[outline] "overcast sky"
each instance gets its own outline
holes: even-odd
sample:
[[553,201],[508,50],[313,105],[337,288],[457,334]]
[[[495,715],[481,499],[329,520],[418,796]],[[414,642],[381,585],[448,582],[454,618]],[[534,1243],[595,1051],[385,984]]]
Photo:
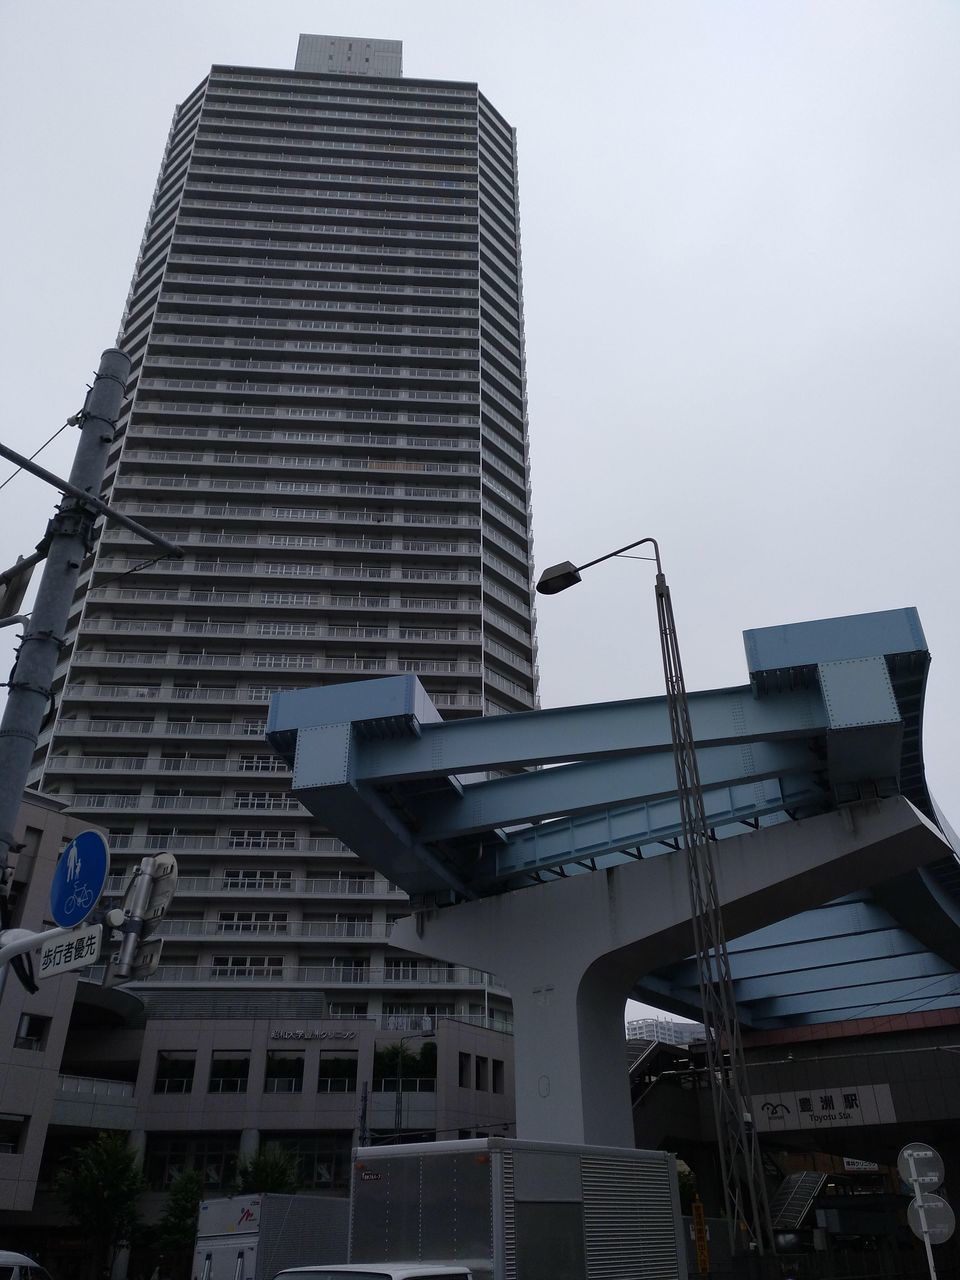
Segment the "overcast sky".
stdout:
[[[101,350],[114,342],[174,105],[218,62],[292,68],[299,31],[402,38],[406,75],[475,80],[518,131],[537,565],[586,560],[648,533],[660,538],[690,689],[745,682],[742,629],[911,604],[918,607],[933,656],[924,738],[929,782],[955,826],[959,818],[960,613],[956,574],[960,319],[960,3],[930,0],[703,0],[533,0],[333,2],[226,0],[4,0],[0,7],[2,306],[3,440],[30,453],[78,407]],[[539,604],[541,695],[544,706],[659,693],[661,682],[650,565],[615,561],[593,570],[578,589]],[[5,565],[41,537],[53,497],[40,482],[21,476],[2,491]],[[41,460],[66,472],[76,439],[67,431]]]

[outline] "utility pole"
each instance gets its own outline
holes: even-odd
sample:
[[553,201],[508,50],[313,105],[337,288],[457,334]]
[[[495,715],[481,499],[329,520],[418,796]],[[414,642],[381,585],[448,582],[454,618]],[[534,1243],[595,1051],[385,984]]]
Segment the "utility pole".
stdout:
[[[41,549],[46,543],[46,561],[34,609],[24,632],[10,681],[7,700],[0,726],[0,893],[6,894],[6,872],[10,853],[16,849],[14,830],[38,738],[50,700],[54,674],[63,644],[67,621],[83,559],[92,548],[94,524],[99,513],[78,496],[66,496],[50,522]],[[70,487],[98,500],[130,369],[130,358],[123,352],[112,348],[103,353],[97,374],[80,417],[81,436],[70,474]]]
[[724,924],[718,891],[713,843],[707,820],[669,587],[659,564],[659,548],[657,552],[656,600],[683,840],[686,854],[700,998],[706,1032],[705,1042],[731,1250],[736,1246],[736,1231],[742,1226],[750,1230],[759,1255],[775,1248],[760,1148],[750,1110],[750,1096]]
[[[14,833],[24,791],[51,696],[53,681],[83,560],[93,548],[95,522],[103,515],[160,548],[167,555],[183,557],[183,550],[107,505],[99,496],[110,451],[117,438],[117,426],[132,361],[125,352],[113,348],[105,351],[81,413],[68,421],[82,429],[69,480],[64,480],[0,443],[0,455],[58,489],[64,496],[35,552],[0,574],[0,615],[0,627],[23,623],[25,627],[8,687],[8,696],[0,727],[0,996],[5,982],[7,957],[29,992],[36,989],[26,952],[70,929],[37,934],[8,928],[7,897],[10,882],[9,857],[18,850]],[[111,923],[122,931],[121,956],[110,985],[137,970],[155,968],[159,957],[160,940],[144,941],[150,928],[165,911],[176,885],[176,863],[171,854],[143,860],[142,878],[131,883],[132,903],[115,913],[119,918]],[[17,613],[34,565],[46,560],[35,605],[30,616]]]

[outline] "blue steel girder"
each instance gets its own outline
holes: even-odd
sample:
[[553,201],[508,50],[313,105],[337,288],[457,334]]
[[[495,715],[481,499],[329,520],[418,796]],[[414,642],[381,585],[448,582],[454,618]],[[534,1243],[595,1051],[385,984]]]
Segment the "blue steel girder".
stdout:
[[[362,858],[424,903],[502,892],[554,875],[581,874],[632,857],[671,852],[680,834],[667,709],[662,697],[443,722],[415,677],[403,676],[279,694],[272,701],[267,739],[293,765],[293,792]],[[906,609],[747,632],[750,685],[692,694],[689,701],[708,816],[720,841],[739,824],[761,825],[827,811],[850,800],[901,793],[937,822],[924,782],[920,736],[924,687],[929,657],[915,609]],[[797,919],[731,942],[731,958],[744,1018],[760,1026],[846,1015],[841,1010],[870,1007],[871,994],[884,989],[898,1007],[910,982],[946,979],[960,961],[957,859],[945,860],[851,901],[829,904],[836,928],[814,934],[820,951],[797,937]],[[690,962],[642,976],[639,993],[679,1012],[696,1012]]]

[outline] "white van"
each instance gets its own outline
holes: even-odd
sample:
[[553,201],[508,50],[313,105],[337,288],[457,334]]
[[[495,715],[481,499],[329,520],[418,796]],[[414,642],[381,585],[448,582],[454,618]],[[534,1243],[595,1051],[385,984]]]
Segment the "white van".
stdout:
[[50,1280],[50,1276],[45,1269],[29,1258],[22,1254],[0,1250],[0,1280]]
[[300,1267],[279,1272],[275,1280],[442,1280],[472,1280],[472,1272],[462,1266],[435,1266],[418,1263],[401,1264],[367,1264]]

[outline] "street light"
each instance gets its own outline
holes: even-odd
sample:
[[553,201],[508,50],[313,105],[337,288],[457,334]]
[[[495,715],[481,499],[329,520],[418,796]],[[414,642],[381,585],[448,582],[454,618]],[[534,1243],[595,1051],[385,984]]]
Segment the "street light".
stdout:
[[663,573],[658,542],[647,536],[578,566],[567,560],[549,567],[541,575],[535,590],[552,596],[580,582],[582,571],[611,558],[622,556],[642,545],[651,545],[654,554],[651,558],[657,566],[655,591],[666,696],[676,776],[680,831],[687,860],[691,919],[700,998],[706,1031],[706,1048],[726,1214],[732,1250],[740,1223],[745,1219],[740,1178],[741,1168],[747,1191],[754,1237],[759,1253],[775,1246],[758,1141],[750,1113],[745,1062],[715,868],[711,835],[707,820],[669,587]]
[[396,1081],[395,1128],[396,1142],[400,1141],[402,1129],[402,1096],[403,1074],[403,1055],[404,1045],[411,1040],[419,1038],[436,1038],[436,1032],[432,1028],[417,1032],[400,1038],[398,1045],[397,1072]]
[[654,557],[637,557],[654,559],[657,565],[658,577],[662,577],[662,569],[658,544],[654,538],[646,537],[579,566],[575,566],[571,561],[564,561],[550,567],[543,571],[536,585],[536,591],[541,594],[549,595],[556,594],[580,582],[582,571],[611,558],[621,556],[640,545],[651,544],[654,550]]

